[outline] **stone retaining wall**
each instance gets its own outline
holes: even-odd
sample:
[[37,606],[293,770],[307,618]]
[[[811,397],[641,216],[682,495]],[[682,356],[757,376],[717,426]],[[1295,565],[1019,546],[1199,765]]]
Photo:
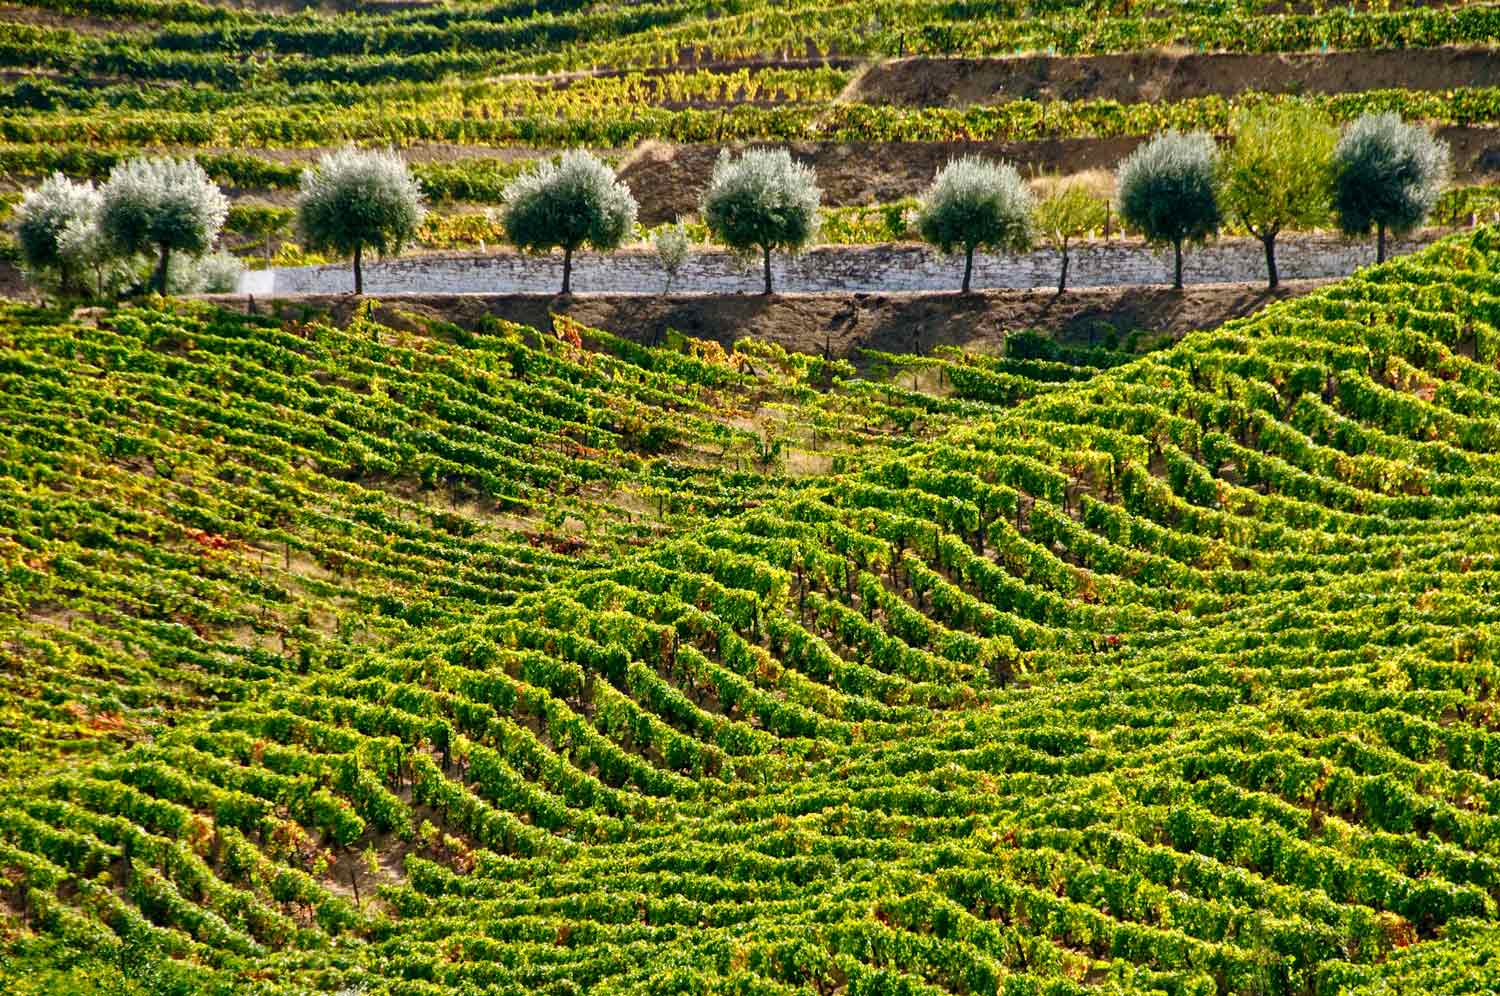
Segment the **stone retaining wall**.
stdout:
[[[956,289],[961,279],[962,258],[947,258],[922,245],[896,245],[818,248],[794,258],[773,256],[773,278],[777,291],[813,293],[931,292]],[[561,254],[537,257],[504,251],[485,254],[414,256],[365,264],[365,290],[367,294],[522,293],[555,294],[561,283]],[[1130,240],[1082,245],[1071,253],[1069,285],[1078,287],[1164,284],[1172,280],[1172,254]],[[586,252],[575,257],[572,282],[575,293],[661,294],[666,279],[653,252],[637,249],[602,257]],[[1374,241],[1316,237],[1284,240],[1277,248],[1278,268],[1283,279],[1339,278],[1375,260]],[[1262,246],[1252,239],[1223,239],[1187,252],[1183,279],[1189,283],[1252,283],[1266,279]],[[674,294],[757,293],[762,285],[758,264],[748,267],[721,250],[694,252],[670,287]],[[975,257],[974,288],[1028,289],[1056,286],[1060,256],[1047,249],[1016,255]],[[245,274],[239,291],[262,296],[351,292],[352,276],[347,264],[257,271]],[[1404,254],[1423,247],[1430,237],[1391,241],[1391,254]]]

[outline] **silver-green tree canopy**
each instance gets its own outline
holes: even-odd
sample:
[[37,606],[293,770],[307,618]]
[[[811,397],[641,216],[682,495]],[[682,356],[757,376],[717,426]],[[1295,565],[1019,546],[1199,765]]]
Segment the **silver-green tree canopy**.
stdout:
[[1119,167],[1117,186],[1121,219],[1141,233],[1149,243],[1172,245],[1175,253],[1174,288],[1182,288],[1183,244],[1200,241],[1218,230],[1222,219],[1216,190],[1216,148],[1211,135],[1168,131],[1137,148]]
[[965,157],[949,162],[936,176],[932,184],[922,196],[917,219],[917,228],[924,240],[946,253],[965,252],[965,265],[961,293],[970,292],[974,253],[979,249],[1022,251],[1031,244],[1031,197],[1015,168],[1008,164],[989,161],[978,157]]
[[74,182],[58,172],[24,194],[15,211],[16,240],[24,268],[32,282],[48,285],[62,296],[76,295],[84,290],[83,280],[86,263],[75,247],[86,229],[96,230],[101,202],[99,191],[89,182]]
[[634,230],[638,205],[627,187],[617,179],[608,166],[592,154],[580,149],[565,153],[557,163],[544,163],[535,171],[518,177],[505,189],[501,221],[508,238],[522,250],[544,253],[560,247],[564,254],[562,294],[571,294],[572,255],[585,244],[602,252],[618,248]]
[[420,185],[399,155],[389,150],[360,150],[349,146],[324,155],[314,167],[302,173],[298,206],[298,224],[305,245],[316,251],[332,251],[352,258],[355,295],[363,293],[363,252],[368,247],[383,256],[396,254],[415,238],[425,213]]
[[811,243],[818,231],[821,194],[813,169],[792,160],[787,150],[749,150],[736,160],[726,149],[720,154],[701,202],[701,216],[715,239],[737,253],[759,252],[763,264],[764,294],[772,294],[771,251],[779,249],[794,252]]
[[1233,143],[1220,161],[1221,179],[1220,199],[1225,212],[1239,221],[1263,245],[1270,289],[1279,284],[1275,255],[1275,238],[1286,227],[1314,227],[1327,222],[1330,208],[1329,189],[1337,130],[1321,111],[1298,103],[1251,108],[1236,113],[1232,120]]
[[1337,144],[1333,167],[1333,204],[1340,226],[1347,235],[1367,235],[1373,227],[1377,233],[1377,261],[1385,260],[1387,231],[1402,234],[1419,226],[1427,218],[1446,184],[1450,170],[1449,147],[1420,125],[1403,123],[1396,112],[1366,114],[1351,124]]
[[157,292],[166,293],[170,253],[179,251],[196,257],[211,249],[227,213],[228,201],[196,161],[164,157],[142,158],[116,165],[101,190],[100,229],[122,254],[157,254],[158,260],[152,282]]
[[121,293],[138,284],[148,266],[142,256],[136,254],[122,255],[102,230],[96,214],[93,218],[80,218],[66,226],[59,240],[60,253],[74,273],[81,274],[88,287],[88,293],[94,300],[102,302],[118,297]]

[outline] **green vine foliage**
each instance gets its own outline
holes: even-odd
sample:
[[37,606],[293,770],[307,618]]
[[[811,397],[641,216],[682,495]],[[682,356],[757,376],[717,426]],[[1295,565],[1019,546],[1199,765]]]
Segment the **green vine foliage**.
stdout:
[[[1485,228],[1210,332],[1131,351],[1018,334],[1003,353],[864,354],[856,366],[752,341],[732,350],[677,335],[652,348],[559,319],[548,333],[494,321],[475,332],[364,308],[345,326],[168,301],[76,319],[11,304],[0,315],[0,603],[8,653],[0,865],[14,930],[0,973],[23,993],[66,970],[186,991],[361,989],[371,992],[639,992],[1298,993],[1375,995],[1397,985],[1463,993],[1493,987],[1497,747],[1486,720],[1494,674],[1500,378],[1500,237]],[[744,410],[785,413],[747,428]]]

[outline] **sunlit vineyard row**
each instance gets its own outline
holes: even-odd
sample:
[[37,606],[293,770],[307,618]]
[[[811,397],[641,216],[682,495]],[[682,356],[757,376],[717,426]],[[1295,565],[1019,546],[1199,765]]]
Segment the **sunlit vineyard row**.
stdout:
[[59,945],[178,992],[605,993],[1352,993],[1488,991],[1496,979],[1500,747],[1494,729],[1500,455],[1500,236],[1488,228],[1144,356],[1053,346],[1027,336],[1006,356],[864,357],[889,379],[752,343],[730,354],[680,338],[648,348],[562,322],[547,336],[499,324],[470,334],[440,324],[397,331],[362,316],[346,329],[176,304],[123,308],[80,321],[17,308],[5,312],[4,600],[20,665],[8,673],[11,728],[30,737],[12,771],[67,749],[87,757],[9,788],[0,815],[4,897],[24,951]]
[[[848,361],[827,361],[748,342],[730,355],[714,344],[683,339],[680,352],[652,350],[559,320],[559,332],[544,334],[499,322],[478,335],[445,326],[443,338],[393,332],[366,319],[344,330],[316,323],[257,320],[176,304],[163,310],[121,309],[99,328],[60,322],[60,316],[13,305],[5,315],[6,598],[19,653],[40,669],[10,687],[18,707],[6,717],[8,767],[43,761],[55,751],[91,750],[139,733],[183,705],[239,698],[256,685],[339,654],[345,641],[383,643],[407,630],[498,603],[659,536],[759,504],[810,473],[857,463],[865,451],[932,433],[984,407],[966,397],[991,397],[998,377],[1011,398],[1042,392],[1088,368],[1044,359],[964,357],[950,367],[973,367],[974,386],[935,397],[854,377]],[[56,702],[40,675],[91,675],[74,696]],[[1099,350],[1082,358],[1107,363],[1115,354]]]
[[1166,129],[1226,131],[1235,110],[1265,104],[1303,103],[1325,111],[1338,122],[1372,112],[1393,111],[1404,117],[1448,125],[1489,125],[1500,121],[1500,88],[1475,88],[1441,92],[1416,92],[1398,89],[1320,96],[1246,94],[1231,99],[1215,96],[1172,102],[1123,104],[1114,100],[1055,101],[1011,100],[997,106],[904,108],[883,105],[808,102],[776,107],[741,102],[732,108],[679,108],[639,104],[604,94],[576,104],[537,94],[530,112],[512,112],[506,97],[495,103],[462,97],[417,102],[374,102],[354,108],[322,104],[289,107],[272,104],[202,112],[116,111],[102,117],[95,111],[46,114],[29,112],[0,117],[0,140],[20,145],[117,144],[276,148],[324,145],[350,141],[401,146],[426,142],[545,148],[584,146],[616,149],[650,139],[681,143],[749,140],[863,142],[1021,141],[1047,138],[1140,135]]
[[[539,11],[530,4],[462,4],[341,18],[230,10],[202,3],[106,2],[27,4],[45,10],[107,18],[110,25],[143,21],[143,31],[78,31],[45,23],[7,25],[0,61],[62,73],[185,81],[237,87],[261,81],[316,82],[438,79],[445,75],[652,67],[699,61],[1008,53],[1026,51],[1092,54],[1177,45],[1192,49],[1269,52],[1341,49],[1412,48],[1482,42],[1495,36],[1500,10],[1494,3],[1423,5],[1330,3],[1272,6],[1252,0],[1200,0],[1126,5],[1098,0],[1084,3],[932,2],[928,0],[769,4],[756,0],[726,3],[652,3]],[[244,51],[257,53],[252,61],[225,57]]]

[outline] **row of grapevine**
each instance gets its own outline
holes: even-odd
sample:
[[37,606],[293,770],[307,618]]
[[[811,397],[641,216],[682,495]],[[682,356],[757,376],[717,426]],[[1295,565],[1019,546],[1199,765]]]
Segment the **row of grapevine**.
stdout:
[[[788,992],[1339,994],[1395,973],[1431,984],[1477,966],[1467,945],[1491,943],[1500,878],[1500,742],[1488,723],[1496,662],[1500,432],[1483,400],[1500,390],[1496,233],[1486,230],[1135,358],[1021,338],[1005,355],[884,358],[896,381],[875,386],[764,346],[649,348],[563,323],[556,338],[500,324],[450,343],[357,318],[348,330],[174,306],[119,311],[88,327],[13,309],[3,356],[16,427],[7,447],[6,598],[20,640],[78,643],[72,661],[35,653],[31,680],[88,696],[90,667],[133,667],[144,684],[172,627],[199,639],[202,684],[178,676],[179,702],[133,684],[123,723],[171,711],[176,727],[8,792],[0,840],[10,890],[36,936],[86,937],[100,953],[171,952],[184,979],[256,979],[270,992],[341,984],[385,992]],[[808,415],[918,408],[908,375],[990,400],[930,398],[921,438],[841,435],[849,470],[836,480],[735,479],[704,458],[734,446],[724,412],[777,400]],[[411,497],[408,482],[432,474],[483,489],[492,472],[511,516],[570,508],[595,530],[570,560],[496,531],[482,507],[435,508]],[[623,498],[651,460],[626,429],[658,420],[691,470],[672,477],[672,499],[701,509],[665,523],[637,523]],[[258,612],[306,615],[305,629],[229,668],[229,636]]]

